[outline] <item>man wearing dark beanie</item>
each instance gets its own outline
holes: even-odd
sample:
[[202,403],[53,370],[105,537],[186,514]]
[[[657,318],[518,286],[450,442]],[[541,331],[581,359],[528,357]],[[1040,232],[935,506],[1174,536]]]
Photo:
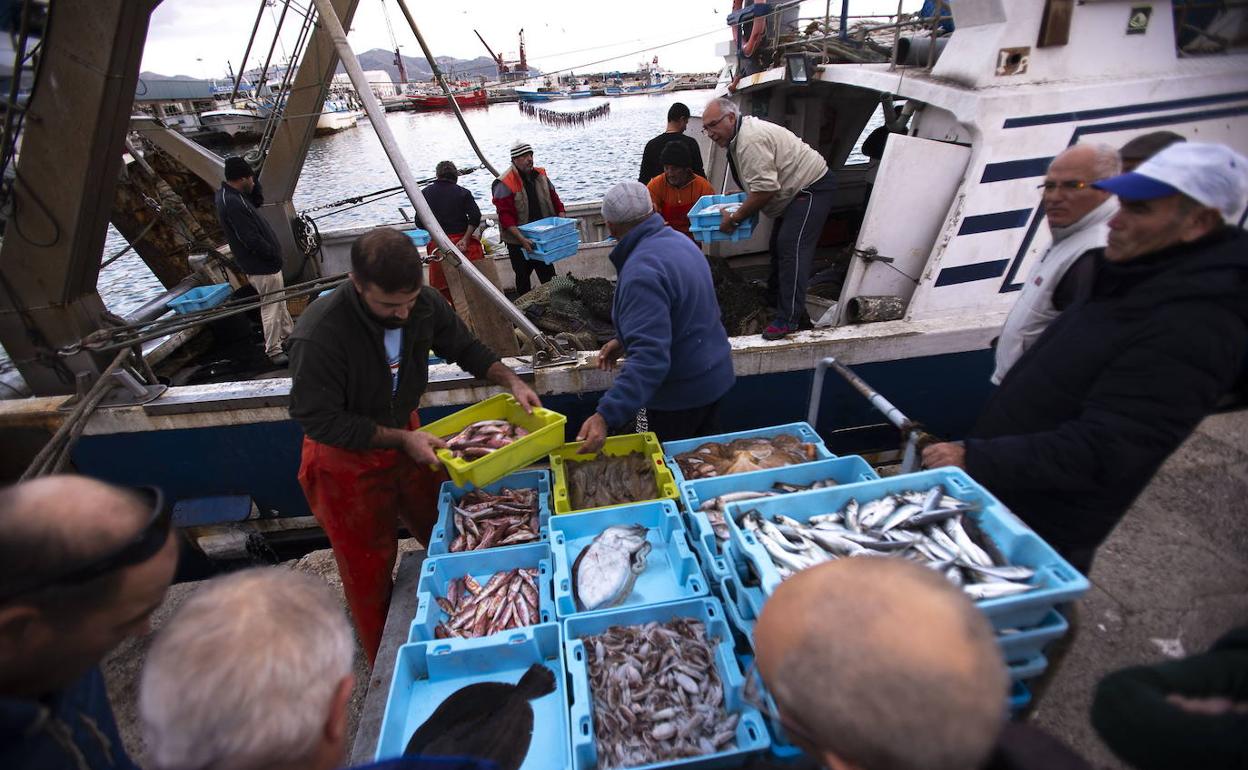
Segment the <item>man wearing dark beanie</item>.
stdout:
[[[224,168],[225,180],[215,196],[216,210],[234,259],[258,294],[264,295],[284,289],[283,262],[277,237],[267,222],[258,215],[258,207],[263,204],[263,197],[253,169],[242,157],[233,156],[226,159]],[[282,345],[293,329],[293,323],[285,301],[264,305],[260,309],[265,341],[265,353],[275,366],[284,367],[290,363]]]
[[684,144],[673,142],[664,147],[661,154],[663,172],[653,177],[647,186],[656,210],[663,218],[667,225],[691,237],[688,213],[693,206],[702,196],[714,194],[714,189],[706,179],[693,171],[691,154]]

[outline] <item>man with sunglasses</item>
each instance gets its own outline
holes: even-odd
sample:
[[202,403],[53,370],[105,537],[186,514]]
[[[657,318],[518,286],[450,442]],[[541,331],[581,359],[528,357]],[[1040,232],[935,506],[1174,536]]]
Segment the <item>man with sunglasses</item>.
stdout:
[[158,490],[130,490],[77,476],[52,476],[0,489],[0,767],[81,770],[136,767],[125,753],[98,664],[125,639],[148,633],[150,616],[163,601],[177,565],[177,538],[170,536],[170,512]]
[[1028,275],[1003,327],[995,348],[995,368],[991,378],[994,385],[999,385],[1015,362],[1070,302],[1074,295],[1076,281],[1070,268],[1085,252],[1105,246],[1108,236],[1108,222],[1118,209],[1117,202],[1110,193],[1093,187],[1092,183],[1118,174],[1120,170],[1119,154],[1115,148],[1104,144],[1078,144],[1060,153],[1050,163],[1044,181],[1040,186],[1045,216],[1053,240]]

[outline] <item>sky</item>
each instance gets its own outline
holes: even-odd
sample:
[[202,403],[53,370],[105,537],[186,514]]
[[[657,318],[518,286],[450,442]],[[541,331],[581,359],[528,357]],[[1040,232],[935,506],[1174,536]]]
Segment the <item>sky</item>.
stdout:
[[[656,54],[662,66],[675,72],[717,72],[724,62],[715,52],[716,43],[731,39],[725,18],[732,8],[732,0],[673,0],[630,7],[652,9],[652,13],[642,17],[640,10],[625,12],[630,6],[591,0],[538,0],[525,3],[514,0],[475,0],[471,3],[406,0],[435,56],[469,59],[488,54],[472,30],[478,30],[492,49],[510,60],[518,54],[518,32],[523,27],[529,63],[547,72],[567,68],[586,73],[632,69]],[[228,61],[237,71],[261,0],[164,0],[152,15],[142,66],[145,71],[202,78],[225,77]],[[403,55],[423,56],[395,0],[360,0],[348,39],[355,51],[394,47],[383,10],[383,2]],[[260,67],[271,43],[282,0],[268,0],[248,66]],[[851,14],[895,13],[897,0],[851,0]],[[277,57],[292,49],[299,21],[294,8],[313,0],[296,0],[287,16]],[[801,17],[823,17],[826,1],[808,0],[801,4]],[[905,11],[916,11],[922,0],[903,0]],[[831,2],[833,16],[839,12],[840,2]]]

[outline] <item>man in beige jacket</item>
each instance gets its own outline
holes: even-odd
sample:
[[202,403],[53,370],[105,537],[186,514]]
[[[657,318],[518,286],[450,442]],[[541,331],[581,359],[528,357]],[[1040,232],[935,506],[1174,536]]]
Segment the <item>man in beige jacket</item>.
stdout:
[[805,309],[805,296],[815,250],[832,203],[835,180],[824,158],[797,136],[783,127],[758,118],[740,115],[738,106],[726,97],[709,102],[703,113],[703,131],[718,145],[728,150],[728,161],[735,181],[748,195],[739,209],[723,217],[720,230],[731,233],[741,222],[760,211],[775,219],[770,242],[771,272],[768,283],[768,297],[776,302],[776,317],[763,333],[764,339],[780,339],[801,328],[810,328],[810,320]]

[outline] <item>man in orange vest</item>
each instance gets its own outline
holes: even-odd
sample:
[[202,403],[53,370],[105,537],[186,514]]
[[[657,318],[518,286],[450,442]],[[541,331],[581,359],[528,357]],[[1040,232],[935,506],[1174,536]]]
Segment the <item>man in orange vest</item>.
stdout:
[[656,210],[670,227],[692,238],[688,213],[693,206],[702,196],[714,194],[714,189],[706,179],[693,171],[691,154],[685,145],[673,142],[664,147],[661,156],[663,172],[650,179],[647,186]]
[[534,166],[534,152],[530,144],[518,141],[510,150],[511,166],[493,185],[492,195],[498,218],[502,241],[506,244],[515,276],[517,294],[522,295],[532,290],[530,276],[535,269],[542,284],[548,282],[556,276],[554,266],[535,260],[528,259],[522,250],[533,250],[535,243],[520,232],[518,226],[549,217],[565,215],[565,209],[544,169]]

